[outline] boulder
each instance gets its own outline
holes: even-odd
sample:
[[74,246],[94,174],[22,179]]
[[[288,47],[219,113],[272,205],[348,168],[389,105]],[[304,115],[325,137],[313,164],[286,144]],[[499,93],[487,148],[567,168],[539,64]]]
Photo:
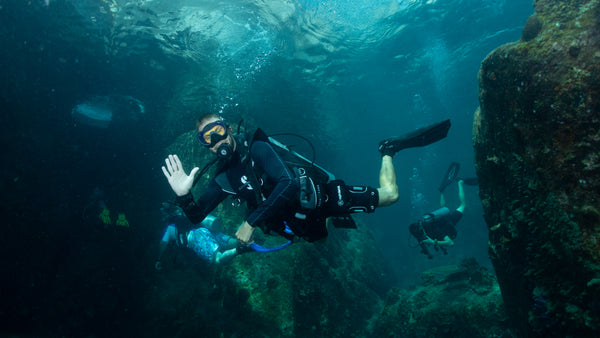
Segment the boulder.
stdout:
[[480,107],[475,116],[473,131],[476,167],[480,183],[480,194],[489,230],[489,251],[512,323],[522,336],[598,336],[600,332],[600,202],[598,195],[600,189],[600,5],[598,0],[574,1],[536,0],[535,13],[526,23],[521,40],[499,47],[486,57],[479,72],[479,89]]
[[460,265],[442,266],[428,270],[423,273],[423,284],[409,290],[393,289],[389,292],[383,309],[374,326],[373,337],[514,337],[507,324],[507,317],[505,313],[499,287],[493,275],[480,265],[473,259],[464,259]]

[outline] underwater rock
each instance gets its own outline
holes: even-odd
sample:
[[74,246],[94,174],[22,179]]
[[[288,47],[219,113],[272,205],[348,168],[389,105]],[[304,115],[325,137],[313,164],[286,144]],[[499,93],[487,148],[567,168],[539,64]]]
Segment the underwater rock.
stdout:
[[540,19],[534,14],[534,15],[530,16],[526,23],[526,24],[522,32],[522,40],[526,42],[531,40],[535,38],[541,30],[542,28],[542,23]]
[[516,337],[507,327],[507,317],[505,313],[499,287],[495,280],[494,276],[481,266],[473,259],[466,259],[458,266],[447,266],[431,269],[423,273],[423,285],[418,286],[411,290],[394,289],[389,292],[385,305],[374,326],[373,337]]
[[94,96],[78,104],[72,109],[71,114],[75,122],[94,127],[104,128],[108,128],[114,120],[121,121],[139,121],[145,114],[145,108],[141,101],[130,96],[113,95],[109,96]]
[[536,13],[527,24],[521,41],[501,46],[487,56],[483,62],[479,74],[480,109],[476,112],[473,130],[476,168],[480,183],[480,195],[489,229],[489,250],[508,313],[520,336],[600,336],[600,308],[600,290],[593,281],[600,278],[600,201],[598,197],[600,185],[600,5],[598,1],[573,2],[538,0],[535,4]]

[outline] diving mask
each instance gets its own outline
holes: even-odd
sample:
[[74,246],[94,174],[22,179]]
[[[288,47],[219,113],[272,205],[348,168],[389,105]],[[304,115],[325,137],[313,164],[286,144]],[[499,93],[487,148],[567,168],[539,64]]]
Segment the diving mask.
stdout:
[[227,138],[228,135],[227,126],[223,121],[219,120],[208,124],[197,134],[198,139],[201,143],[203,145],[211,149],[215,144]]

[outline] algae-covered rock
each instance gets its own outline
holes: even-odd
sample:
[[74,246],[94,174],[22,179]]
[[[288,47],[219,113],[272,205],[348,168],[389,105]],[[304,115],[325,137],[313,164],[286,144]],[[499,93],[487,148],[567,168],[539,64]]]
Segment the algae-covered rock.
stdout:
[[[368,336],[370,320],[380,312],[386,292],[393,286],[394,280],[365,226],[361,223],[358,230],[330,229],[330,235],[324,243],[298,242],[283,250],[271,253],[248,253],[237,257],[228,265],[216,266],[201,261],[190,252],[171,253],[166,259],[161,282],[148,302],[152,312],[165,323],[165,332],[177,322],[178,332],[169,336],[187,336],[200,334],[205,337],[233,336],[246,337],[340,337],[350,333],[359,336]],[[263,241],[264,246],[271,246],[282,239],[257,237],[257,241]]]
[[457,266],[445,266],[432,269],[423,273],[423,284],[411,290],[392,289],[389,293],[384,308],[376,323],[373,336],[379,337],[514,337],[513,333],[508,329],[506,324],[507,318],[504,311],[500,290],[493,276],[484,268],[480,266],[472,259],[467,259]]
[[489,250],[507,308],[521,335],[598,336],[600,328],[600,291],[593,281],[600,277],[600,200],[598,196],[600,184],[600,1],[561,1],[539,0],[535,3],[535,13],[524,28],[522,40],[499,47],[483,61],[479,75],[480,109],[476,112],[473,135],[477,173],[480,179],[480,193],[490,234]]

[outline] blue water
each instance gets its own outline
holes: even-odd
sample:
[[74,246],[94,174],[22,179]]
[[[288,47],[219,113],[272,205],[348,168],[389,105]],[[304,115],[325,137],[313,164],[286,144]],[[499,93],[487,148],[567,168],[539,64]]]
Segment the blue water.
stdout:
[[[2,137],[7,159],[2,186],[8,196],[17,196],[3,206],[5,213],[21,216],[8,225],[26,222],[38,225],[67,218],[78,219],[91,190],[100,185],[113,204],[134,215],[159,216],[156,202],[172,195],[160,171],[165,147],[181,134],[192,129],[199,111],[215,111],[235,122],[244,116],[270,132],[297,132],[311,139],[317,149],[317,161],[351,184],[378,185],[380,156],[376,149],[378,141],[449,117],[453,124],[446,140],[425,148],[405,150],[394,158],[401,197],[397,205],[360,218],[370,226],[383,252],[397,274],[400,286],[418,284],[422,270],[438,265],[455,264],[467,256],[492,269],[487,256],[487,231],[476,187],[466,187],[467,208],[451,253],[429,261],[408,240],[408,224],[424,211],[437,207],[439,199],[437,188],[450,161],[461,162],[461,176],[475,176],[471,138],[473,114],[478,107],[477,74],[481,61],[497,46],[519,40],[522,28],[533,11],[531,1],[513,0],[308,1],[116,0],[0,0],[0,65],[3,71],[0,94]],[[144,103],[144,117],[102,127],[74,122],[71,112],[80,103],[93,96],[123,96]],[[62,246],[40,260],[32,259],[29,263],[50,274],[56,273],[50,268],[62,260]],[[61,225],[38,232],[64,245],[72,229]],[[136,235],[136,248],[123,248],[123,255],[150,250],[143,243],[154,243],[153,233]],[[21,247],[5,238],[2,247],[7,256]],[[457,204],[455,185],[446,190],[449,207]],[[13,283],[25,286],[27,277]]]

